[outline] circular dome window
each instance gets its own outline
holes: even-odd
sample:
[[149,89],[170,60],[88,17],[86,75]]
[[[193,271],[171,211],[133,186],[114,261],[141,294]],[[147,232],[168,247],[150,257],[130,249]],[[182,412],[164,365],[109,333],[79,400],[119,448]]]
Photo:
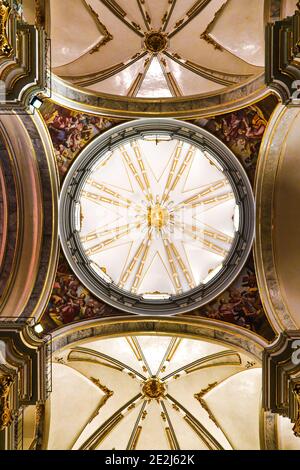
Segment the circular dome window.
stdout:
[[104,301],[127,312],[145,314],[171,314],[186,312],[207,303],[223,291],[233,280],[242,268],[251,248],[254,231],[254,201],[251,187],[244,171],[237,159],[224,144],[207,132],[193,125],[169,119],[151,119],[127,123],[106,132],[85,148],[73,165],[63,185],[60,204],[60,236],[64,252],[74,272],[87,288]]

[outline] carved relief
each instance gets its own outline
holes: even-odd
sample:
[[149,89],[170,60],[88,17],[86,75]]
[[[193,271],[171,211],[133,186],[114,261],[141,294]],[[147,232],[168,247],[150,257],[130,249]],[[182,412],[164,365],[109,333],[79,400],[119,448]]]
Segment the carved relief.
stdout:
[[161,52],[165,50],[168,44],[168,42],[167,35],[159,31],[158,32],[154,31],[150,31],[149,33],[145,33],[145,41],[144,43],[145,49],[151,53],[155,53]]
[[165,396],[166,392],[166,388],[163,382],[162,382],[156,377],[151,377],[151,378],[144,382],[144,384],[142,388],[143,393],[146,398],[150,400],[155,399],[157,400],[161,399]]
[[101,408],[105,405],[108,400],[114,393],[114,392],[109,389],[104,385],[100,382],[100,380],[93,377],[90,377],[90,379],[104,394],[104,395],[101,400],[99,405],[96,410],[91,417],[89,421],[90,422],[98,415]]
[[9,40],[7,36],[7,24],[11,10],[10,6],[4,4],[1,0],[0,5],[0,57],[9,57],[11,54],[13,49],[9,42]]
[[105,395],[102,405],[103,406],[106,402],[113,394],[114,392],[110,390],[104,385],[100,383],[99,379],[97,379],[93,377],[91,377],[91,381],[102,391]]
[[15,2],[11,0],[4,1],[0,0],[0,79],[4,88],[5,93],[2,91],[4,95],[1,99],[1,108],[7,112],[13,109],[27,110],[30,102],[37,93],[44,91],[49,83],[48,77],[46,71],[48,58],[47,40],[44,28],[44,12],[42,0],[35,1],[36,26],[25,23],[22,18],[20,6],[21,2]]
[[299,365],[293,359],[293,355],[294,349],[293,345],[295,341],[299,341],[300,335],[299,331],[288,331],[281,334],[276,343],[266,348],[263,355],[263,406],[266,411],[279,414],[281,416],[288,417],[294,425],[293,429],[295,436],[300,437],[300,388]]
[[201,34],[200,38],[203,39],[210,44],[214,46],[215,49],[222,51],[224,51],[224,49],[216,40],[212,38],[210,34],[219,18],[222,14],[226,7],[228,3],[228,1],[222,5],[222,6],[216,13],[213,19],[208,25],[204,32]]
[[91,49],[90,54],[92,54],[96,52],[103,46],[113,39],[113,35],[108,31],[106,27],[100,20],[99,16],[95,10],[85,1],[84,0],[85,5],[93,18],[94,19],[96,24],[99,31],[103,36],[99,42]]
[[40,0],[35,0],[35,6],[36,16],[35,23],[37,27],[44,26],[45,20],[43,11]]
[[209,417],[214,423],[218,428],[219,426],[219,425],[215,418],[215,417],[211,411],[203,397],[214,388],[218,385],[218,382],[213,382],[215,383],[209,384],[207,388],[201,390],[198,394],[194,394],[194,396],[196,399],[200,404],[204,410],[208,413]]
[[[296,11],[294,15],[267,25],[266,44],[267,55],[266,68],[266,80],[267,84],[279,92],[284,102],[287,103],[295,99],[299,100],[299,87],[298,83],[300,79],[300,67],[299,63],[300,53],[300,11]],[[298,2],[297,7],[300,8],[300,3]]]
[[298,408],[298,412],[297,417],[295,424],[293,428],[293,433],[294,431],[295,436],[300,437],[300,384],[297,384],[295,387],[293,392],[296,398]]
[[9,396],[11,388],[13,381],[12,377],[7,375],[0,377],[0,431],[4,430],[7,427],[12,423],[13,417],[12,410],[11,412],[9,401]]
[[29,450],[42,450],[43,435],[44,431],[45,417],[45,406],[43,403],[39,403],[36,405],[35,426],[35,437],[31,445]]

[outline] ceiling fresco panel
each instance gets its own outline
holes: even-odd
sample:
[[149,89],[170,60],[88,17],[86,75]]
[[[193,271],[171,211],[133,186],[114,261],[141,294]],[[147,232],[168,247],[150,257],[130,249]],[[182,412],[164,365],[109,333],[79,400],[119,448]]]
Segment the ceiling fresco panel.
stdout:
[[[254,181],[256,164],[261,140],[269,118],[277,102],[276,97],[271,96],[254,105],[231,114],[193,121],[197,125],[203,127],[225,142],[240,160],[252,182]],[[187,315],[206,317],[235,324],[256,332],[267,338],[272,338],[273,334],[269,326],[260,300],[252,256],[243,270],[234,283],[227,291],[214,301]],[[62,181],[72,162],[88,142],[105,130],[119,123],[114,120],[87,115],[65,109],[48,101],[42,111],[52,137]],[[120,315],[118,310],[105,304],[91,295],[86,288],[82,286],[70,269],[61,252],[57,276],[50,302],[42,321],[48,330],[79,319]],[[72,146],[74,140],[76,145]]]

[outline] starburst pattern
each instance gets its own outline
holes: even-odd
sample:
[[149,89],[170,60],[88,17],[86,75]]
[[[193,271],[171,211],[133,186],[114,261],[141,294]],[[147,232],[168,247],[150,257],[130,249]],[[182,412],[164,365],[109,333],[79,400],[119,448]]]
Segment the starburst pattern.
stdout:
[[95,164],[93,170],[89,175],[81,192],[81,204],[80,239],[86,255],[91,261],[91,266],[102,279],[134,294],[154,299],[163,299],[186,292],[208,282],[220,269],[230,250],[235,235],[234,216],[236,204],[233,190],[221,167],[210,154],[193,145],[168,137],[154,136],[133,140],[110,151]]
[[[159,97],[177,97],[221,90],[227,87],[237,86],[253,77],[256,72],[251,65],[254,58],[250,50],[260,51],[259,35],[254,36],[249,40],[249,31],[246,41],[250,41],[251,48],[242,47],[237,50],[231,44],[235,37],[230,38],[229,45],[218,34],[216,39],[214,35],[214,28],[220,18],[227,22],[229,1],[222,2],[209,0],[149,0],[145,1],[135,0],[128,2],[121,0],[99,0],[91,5],[89,0],[84,0],[84,3],[101,33],[101,40],[71,63],[56,70],[62,78],[77,85],[111,93],[115,91],[119,94],[140,98]],[[86,67],[92,53],[95,64],[100,64],[100,68]],[[188,44],[196,44],[195,50],[200,49],[204,52],[198,56]],[[111,58],[116,50],[118,59],[114,62]],[[258,21],[262,13],[259,8],[256,12]],[[108,47],[112,49],[112,54],[107,54]],[[220,51],[224,57],[220,62]],[[71,43],[67,50],[73,49]],[[61,56],[57,61],[61,63]],[[250,62],[247,67],[247,58]],[[84,72],[90,68],[90,72]],[[257,50],[253,44],[257,45]],[[221,40],[222,44],[217,43]]]
[[[89,450],[102,450],[114,448],[131,450],[152,449],[210,449],[217,450],[238,448],[242,444],[257,446],[259,430],[258,408],[255,396],[259,398],[261,379],[259,364],[253,361],[249,369],[250,356],[236,351],[223,345],[177,337],[147,336],[128,336],[119,338],[80,342],[56,353],[53,367],[54,373],[54,401],[59,398],[55,393],[61,384],[61,379],[84,384],[75,391],[71,385],[66,387],[66,394],[72,396],[71,401],[61,413],[69,416],[62,440],[53,431],[58,424],[60,430],[64,424],[60,415],[51,416],[50,448],[56,448],[55,440],[66,448]],[[72,411],[72,407],[89,389],[89,405],[86,418],[80,420]],[[249,426],[250,419],[253,432],[247,437],[241,436],[240,426]],[[236,408],[239,414],[239,427],[234,426],[232,417],[236,415]],[[249,391],[245,384],[249,382],[249,376],[253,379]],[[228,400],[223,400],[230,389],[232,393]],[[64,407],[62,403],[53,402],[52,406]],[[231,404],[238,398],[234,412]],[[247,408],[242,404],[247,400]],[[224,404],[220,410],[220,400]]]

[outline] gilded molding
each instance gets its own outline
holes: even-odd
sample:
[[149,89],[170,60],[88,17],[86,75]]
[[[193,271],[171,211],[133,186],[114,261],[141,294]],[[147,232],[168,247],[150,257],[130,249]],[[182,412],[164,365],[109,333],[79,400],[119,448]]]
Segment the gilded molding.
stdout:
[[[17,317],[22,314],[33,289],[38,268],[42,236],[42,221],[43,217],[41,203],[41,188],[36,154],[29,136],[20,116],[4,116],[0,117],[0,133],[10,154],[17,190],[17,224],[15,228],[17,235],[17,241],[11,265],[10,277],[6,281],[5,289],[2,294],[0,304],[1,316],[9,316],[13,315]],[[35,213],[33,218],[33,208],[35,208]],[[19,152],[22,146],[22,153]],[[27,256],[30,251],[30,257]]]
[[136,54],[126,63],[122,62],[105,69],[95,72],[88,74],[77,76],[76,77],[70,76],[61,76],[60,78],[65,81],[69,82],[75,86],[83,87],[87,87],[97,83],[113,76],[121,72],[133,64],[140,59],[146,56],[148,52],[144,51]]
[[5,431],[5,450],[19,450],[22,444],[23,416],[22,410],[27,406],[36,405],[35,433],[29,449],[41,449],[44,427],[44,404],[48,397],[51,389],[51,340],[47,336],[43,338],[35,333],[33,328],[34,322],[29,320],[10,318],[1,318],[0,341],[4,347],[4,355],[5,365],[0,366],[0,431]]
[[300,437],[300,384],[297,384],[294,389],[293,392],[295,396],[297,403],[297,416],[294,427],[293,426],[293,431],[296,437]]
[[2,431],[12,423],[13,419],[13,413],[10,404],[9,397],[11,389],[13,382],[12,376],[5,375],[0,377],[0,431]]
[[90,379],[105,395],[105,396],[102,402],[101,407],[104,406],[104,405],[107,401],[114,393],[114,392],[108,389],[105,385],[101,384],[100,380],[93,377],[90,378]]
[[109,389],[104,385],[100,382],[100,380],[93,377],[90,377],[90,379],[94,385],[96,385],[104,394],[104,395],[101,400],[99,405],[96,410],[93,414],[89,421],[89,423],[98,415],[100,410],[107,402],[110,397],[113,396],[114,392]]
[[300,437],[300,373],[297,361],[293,361],[294,345],[295,341],[299,342],[300,338],[300,332],[299,331],[290,331],[282,333],[274,344],[264,349],[263,357],[263,384],[262,405],[265,410],[290,418],[291,422],[295,424],[293,430],[295,435]]
[[183,60],[181,56],[176,53],[172,54],[166,51],[163,54],[183,67],[202,77],[226,87],[230,87],[239,84],[244,81],[244,82],[252,78],[252,75],[243,75],[233,74],[221,72],[217,70],[204,67],[194,62],[187,60]]
[[142,99],[126,97],[121,97],[93,92],[70,84],[56,76],[52,74],[52,100],[56,103],[65,107],[82,112],[91,113],[107,117],[117,117],[121,119],[132,119],[144,117],[169,117],[185,119],[212,116],[231,112],[252,104],[262,99],[271,93],[266,87],[263,73],[243,83],[237,84],[224,91],[202,95],[184,97],[155,99]]
[[287,108],[279,104],[273,114],[269,122],[261,145],[256,172],[255,191],[256,204],[257,208],[256,217],[256,235],[254,249],[256,271],[259,290],[265,309],[266,314],[270,323],[274,330],[278,333],[285,330],[295,330],[297,327],[284,298],[282,293],[281,286],[276,267],[276,258],[274,248],[274,190],[280,162],[282,146],[286,139],[292,122],[299,113],[299,108]]
[[[202,77],[226,87],[233,87],[253,79],[253,75],[249,74],[243,75],[226,73],[204,67],[194,62],[188,60],[184,60],[176,53],[171,53],[165,50],[163,54],[183,67]],[[136,54],[126,63],[122,62],[106,69],[99,71],[74,77],[61,75],[60,79],[70,83],[70,86],[83,87],[87,87],[111,77],[119,73],[147,55],[147,51],[143,50],[142,52]],[[143,79],[150,63],[149,57],[145,60],[144,67],[144,73],[141,74]],[[164,57],[160,61],[166,68],[166,62]],[[173,96],[181,96],[183,93],[178,93]],[[136,95],[128,92],[128,96],[134,96]],[[90,93],[86,90],[82,90],[83,93]],[[139,74],[135,80],[139,81]],[[175,87],[179,90],[178,85]]]
[[136,403],[140,400],[142,394],[138,394],[120,408],[94,431],[91,436],[86,439],[79,449],[80,450],[93,450],[97,449],[98,445],[107,437],[125,416],[127,412],[134,408]]
[[107,44],[107,43],[113,39],[113,35],[108,31],[106,27],[100,20],[99,16],[95,10],[84,0],[84,3],[94,20],[100,33],[105,36],[88,52],[91,54],[98,52],[100,48]]
[[38,27],[44,27],[45,23],[45,19],[44,2],[46,0],[35,0],[35,25]]
[[197,318],[196,320],[189,318],[177,316],[172,318],[165,317],[137,316],[139,317],[126,316],[122,316],[115,319],[99,319],[87,320],[64,326],[53,331],[52,336],[52,343],[53,353],[57,353],[64,348],[79,340],[87,341],[91,337],[116,337],[128,334],[132,335],[145,333],[153,335],[160,333],[178,337],[187,337],[195,339],[205,339],[206,341],[233,346],[236,351],[246,351],[260,363],[262,358],[262,354],[263,350],[268,344],[266,340],[252,332],[236,326],[215,320]]
[[[46,125],[40,114],[37,111],[31,118],[40,137],[43,146],[45,161],[48,171],[48,178],[50,189],[45,192],[45,181],[43,181],[44,198],[49,197],[51,201],[51,215],[50,212],[50,207],[47,211],[47,216],[52,219],[51,228],[51,241],[46,265],[47,265],[44,281],[34,308],[31,311],[31,315],[38,321],[42,316],[51,296],[51,292],[57,270],[59,251],[58,228],[58,210],[59,188],[59,178],[54,156],[52,143],[50,135]],[[43,174],[45,179],[46,172],[44,170]]]
[[209,392],[213,389],[218,385],[218,382],[213,382],[215,383],[209,384],[206,388],[201,390],[199,393],[195,394],[194,393],[194,398],[199,402],[202,407],[207,413],[209,417],[214,423],[218,428],[219,426],[219,425],[215,417],[211,411],[203,397]]
[[126,450],[136,450],[137,445],[142,431],[142,426],[138,426],[135,431],[134,434],[132,441],[128,449]]
[[165,430],[166,435],[170,449],[173,450],[177,450],[178,448],[177,444],[174,438],[174,436],[170,428],[168,427],[166,427]]
[[161,19],[162,27],[162,31],[165,31],[168,25],[171,18],[172,14],[177,2],[177,0],[168,0],[168,5],[167,9],[163,15],[163,16]]
[[[174,28],[169,34],[169,38],[170,38],[176,34],[182,29],[192,20],[205,8],[209,5],[208,4],[213,0],[197,0],[193,5],[186,13],[185,17],[184,17],[177,21],[175,25],[174,24]],[[169,3],[172,3],[172,0],[169,0]],[[176,0],[173,0],[173,3],[175,4]],[[168,20],[166,18],[166,24]],[[173,5],[173,9],[174,7],[175,5]],[[166,15],[165,15],[163,19],[164,19]],[[166,28],[165,24],[164,28]]]
[[3,287],[0,304],[1,316],[33,316],[37,319],[41,316],[51,294],[52,285],[56,272],[58,248],[57,220],[58,202],[58,184],[56,170],[50,140],[42,121],[36,112],[33,117],[22,115],[3,115],[0,120],[0,131],[9,153],[16,189],[16,212],[15,224],[12,228],[16,236],[16,242],[11,255],[9,272],[5,279],[2,279]]
[[282,98],[285,103],[293,102],[294,98],[299,100],[299,87],[297,82],[300,80],[300,67],[299,63],[300,53],[300,5],[298,1],[297,5],[298,9],[294,15],[267,25],[266,36],[266,81],[268,85],[279,92]]
[[45,421],[45,405],[42,403],[37,403],[35,411],[35,431],[34,438],[28,450],[42,450],[42,446],[44,433]]
[[9,41],[7,34],[7,29],[8,21],[11,11],[11,7],[1,1],[0,6],[0,58],[3,57],[8,57],[12,54],[13,48]]
[[223,52],[224,50],[223,46],[219,44],[216,40],[212,38],[211,33],[216,23],[224,11],[228,4],[230,0],[227,0],[215,14],[213,19],[208,25],[204,32],[200,35],[200,38],[204,40],[208,43],[212,45],[215,49],[220,51]]
[[121,8],[115,0],[101,0],[104,5],[120,20],[128,27],[141,37],[143,37],[144,36],[141,30],[141,26],[135,22],[128,19],[127,12]]
[[259,423],[260,433],[260,446],[261,450],[278,450],[278,436],[277,421],[278,415],[269,411],[265,411],[261,407],[260,419]]
[[10,405],[14,413],[18,411],[21,406],[34,405],[45,402],[49,395],[51,387],[51,356],[51,344],[48,337],[42,338],[37,335],[32,327],[33,323],[28,320],[2,319],[0,331],[0,341],[5,344],[5,353],[6,367],[11,377],[16,377],[12,403]]
[[44,9],[45,5],[43,0],[35,3],[36,9],[36,25],[30,25],[23,21],[15,4],[14,0],[7,0],[6,2],[0,1],[0,79],[5,86],[5,95],[1,100],[1,110],[8,114],[10,112],[16,109],[20,113],[28,110],[32,98],[38,93],[46,90],[48,82],[47,63],[50,59],[49,55],[48,44],[44,27],[45,14]]

